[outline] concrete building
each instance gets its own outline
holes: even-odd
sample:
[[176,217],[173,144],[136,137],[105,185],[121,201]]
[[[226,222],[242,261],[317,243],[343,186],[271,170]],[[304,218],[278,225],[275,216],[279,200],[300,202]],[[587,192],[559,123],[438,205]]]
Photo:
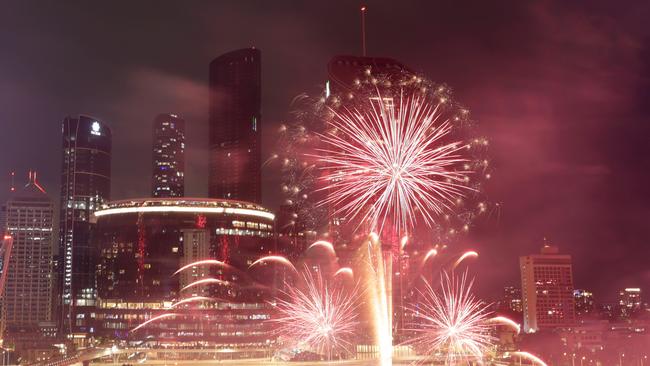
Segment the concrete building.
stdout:
[[35,172],[30,172],[27,185],[13,193],[6,205],[6,211],[5,216],[7,233],[13,237],[13,244],[7,270],[3,301],[4,311],[3,315],[8,338],[12,339],[12,334],[23,333],[38,333],[39,324],[51,321],[52,313],[53,259],[54,232],[53,234],[54,204],[44,189],[37,181]]
[[560,254],[557,247],[544,245],[540,254],[536,254],[520,257],[521,284],[523,309],[524,327],[525,332],[535,332],[540,330],[572,327],[575,323],[575,302],[573,294],[573,284],[571,256]]

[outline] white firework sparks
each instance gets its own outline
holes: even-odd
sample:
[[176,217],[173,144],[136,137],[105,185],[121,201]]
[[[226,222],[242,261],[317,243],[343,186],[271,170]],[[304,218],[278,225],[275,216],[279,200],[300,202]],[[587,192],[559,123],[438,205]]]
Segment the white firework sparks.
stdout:
[[276,300],[279,317],[273,320],[278,326],[276,332],[281,336],[307,346],[316,352],[330,356],[333,352],[345,350],[350,346],[350,339],[357,327],[358,294],[356,288],[347,291],[342,287],[328,284],[319,273],[313,275],[306,267],[301,277],[304,283],[304,289],[291,285],[287,286],[288,290],[282,294],[284,298]]
[[328,196],[323,203],[334,207],[336,215],[358,220],[371,225],[371,229],[379,231],[389,221],[397,231],[407,231],[414,226],[419,216],[427,225],[432,226],[437,218],[454,211],[454,207],[463,196],[474,189],[470,183],[470,175],[474,173],[467,151],[470,147],[468,143],[452,139],[452,124],[441,111],[445,100],[433,103],[426,96],[402,91],[394,97],[384,97],[378,90],[367,98],[370,102],[332,110],[333,118],[328,121],[329,131],[320,136],[325,147],[320,149],[318,158],[328,173],[325,177]]
[[474,297],[471,292],[473,281],[467,281],[466,272],[460,279],[446,273],[442,276],[440,292],[436,292],[427,282],[424,290],[421,294],[423,298],[419,306],[414,306],[410,309],[414,314],[415,326],[412,330],[416,335],[408,342],[430,356],[442,354],[447,365],[459,365],[472,361],[481,363],[486,352],[493,345],[494,340],[489,331],[491,326],[489,312],[486,304]]

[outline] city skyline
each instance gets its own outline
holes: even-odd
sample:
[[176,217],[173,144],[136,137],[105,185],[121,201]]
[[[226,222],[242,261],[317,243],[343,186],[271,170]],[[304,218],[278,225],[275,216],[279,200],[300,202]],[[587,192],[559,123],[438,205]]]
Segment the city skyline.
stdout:
[[[639,140],[648,133],[642,122],[649,112],[641,102],[648,94],[647,69],[641,64],[649,49],[637,22],[599,30],[592,17],[614,21],[631,18],[630,13],[615,19],[606,16],[606,5],[585,14],[569,7],[559,19],[551,19],[562,5],[513,6],[507,14],[470,25],[472,32],[495,25],[499,20],[508,19],[522,32],[516,37],[503,33],[505,28],[496,27],[480,37],[495,45],[495,54],[463,37],[468,35],[444,20],[432,29],[453,39],[428,44],[421,56],[410,52],[407,47],[380,39],[392,40],[378,25],[389,16],[384,3],[370,4],[368,46],[370,55],[393,57],[432,76],[436,81],[449,82],[491,138],[496,170],[494,184],[486,189],[489,200],[502,204],[490,225],[479,226],[468,241],[482,253],[477,266],[485,278],[477,285],[491,290],[507,284],[517,284],[517,256],[536,252],[544,236],[574,258],[575,286],[593,291],[600,298],[615,298],[620,287],[643,287],[650,275],[642,259],[648,255],[648,234],[643,225],[648,205],[642,191],[648,175],[640,172],[648,163],[647,147]],[[360,54],[357,7],[350,5],[347,25],[329,39],[324,30],[307,27],[303,39],[294,35],[300,47],[276,50],[271,36],[252,31],[213,46],[216,35],[198,39],[199,49],[191,62],[174,58],[154,62],[153,57],[164,49],[163,45],[153,46],[147,52],[132,50],[137,60],[119,60],[116,66],[100,61],[81,69],[91,81],[71,80],[79,86],[94,84],[93,93],[84,96],[69,92],[57,97],[42,95],[35,89],[49,90],[58,79],[46,76],[40,81],[30,80],[22,69],[36,70],[35,75],[46,73],[49,68],[36,60],[19,67],[17,63],[32,52],[18,47],[19,37],[31,34],[25,29],[6,39],[15,52],[4,62],[0,82],[17,95],[3,99],[17,101],[3,108],[0,121],[14,128],[19,140],[31,137],[41,141],[28,148],[9,140],[11,159],[3,156],[0,166],[0,183],[8,188],[9,171],[38,170],[49,192],[57,192],[59,162],[55,142],[42,142],[32,127],[39,126],[48,140],[60,128],[59,121],[67,114],[85,111],[102,119],[115,131],[114,161],[113,198],[148,196],[147,158],[134,156],[149,151],[150,121],[155,114],[178,109],[188,122],[188,196],[207,196],[207,163],[201,159],[207,155],[207,66],[210,60],[227,51],[255,44],[264,54],[263,114],[266,125],[262,161],[272,152],[273,132],[286,115],[292,97],[325,81],[327,61],[336,54]],[[561,71],[549,69],[534,60],[546,50],[562,53],[565,41],[577,49],[564,56],[590,69],[604,72],[592,78],[558,57],[545,60]],[[276,175],[268,169],[264,171],[264,204],[276,209],[281,197]],[[120,34],[110,35],[90,26],[90,34],[102,35],[103,52],[117,52]],[[317,5],[313,8],[299,7],[293,11],[309,19],[317,19],[314,13],[340,11],[340,6]],[[606,57],[592,57],[601,48],[621,52],[620,61],[630,68],[626,71],[611,65]],[[125,75],[119,79],[127,81],[123,98],[119,87],[95,74]],[[136,39],[165,38],[144,27],[145,31],[130,30]],[[422,41],[415,26],[403,30],[414,38],[405,40],[409,47]],[[435,61],[434,53],[445,48],[456,62]],[[611,267],[621,280],[606,285],[607,274],[597,268]],[[295,20],[279,33],[284,36],[305,25]],[[453,9],[443,8],[440,17],[462,18]],[[563,38],[552,29],[568,25],[570,33]],[[51,37],[65,37],[71,30],[64,27],[55,31]],[[305,56],[315,39],[325,45]],[[473,70],[484,67],[495,71],[493,77]],[[220,29],[223,25],[205,22],[202,29]],[[101,14],[88,9],[91,20],[104,19]],[[28,110],[30,101],[42,106],[38,112]],[[145,111],[135,111],[147,93]],[[522,45],[524,40],[539,40],[541,45]],[[413,9],[405,8],[399,14],[417,15]],[[170,99],[177,99],[171,108],[161,106]],[[133,124],[146,111],[145,123]],[[230,13],[245,14],[240,8],[229,8]],[[467,61],[461,55],[478,57],[478,61]],[[532,82],[532,89],[520,85],[526,81]],[[165,7],[162,12],[170,15],[174,9]],[[15,125],[18,119],[31,129]],[[66,61],[67,57],[58,57],[53,63]],[[79,50],[62,42],[61,47]],[[610,143],[609,136],[623,141]],[[277,11],[289,11],[282,4]],[[616,266],[624,259],[626,266]],[[532,20],[531,26],[521,19]],[[623,117],[628,123],[616,122]],[[154,28],[158,21],[147,24]]]

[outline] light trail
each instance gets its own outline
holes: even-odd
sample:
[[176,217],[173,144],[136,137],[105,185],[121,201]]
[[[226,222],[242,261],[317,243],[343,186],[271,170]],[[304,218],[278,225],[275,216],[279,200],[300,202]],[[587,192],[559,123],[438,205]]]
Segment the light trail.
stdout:
[[422,263],[423,266],[429,259],[434,257],[437,256],[438,252],[437,249],[430,249],[423,258]]
[[491,318],[489,322],[493,322],[509,326],[510,327],[515,330],[517,334],[519,334],[521,329],[521,325],[516,322],[506,317],[500,316],[496,316],[498,317]]
[[282,256],[274,255],[269,255],[271,256],[266,256],[258,259],[252,263],[249,267],[250,268],[258,264],[266,262],[274,262],[282,264],[290,268],[296,273],[298,273],[298,272],[294,265],[286,258]]
[[342,267],[335,272],[334,276],[340,275],[341,274],[345,274],[351,276],[349,277],[353,277],[354,276],[353,271],[351,268],[347,267]]
[[181,292],[190,288],[200,285],[215,284],[223,285],[227,285],[231,284],[227,281],[217,279],[213,278],[203,278],[205,279],[198,280],[191,283],[180,289]]
[[308,250],[312,249],[313,248],[321,247],[327,250],[331,255],[335,256],[336,254],[333,244],[330,242],[322,240],[318,240],[310,245],[307,249]]
[[192,297],[184,299],[181,300],[171,305],[170,309],[172,309],[180,305],[194,302],[203,301],[214,301],[218,299],[214,298],[201,296],[195,296],[197,297]]
[[169,317],[173,317],[178,315],[180,314],[170,313],[165,313],[152,318],[142,323],[131,330],[130,332],[134,332],[141,328],[146,326],[151,323],[158,320]]
[[459,257],[453,266],[453,269],[455,269],[466,259],[470,257],[476,258],[477,256],[478,258],[478,253],[475,251],[467,251]]
[[226,267],[230,267],[230,265],[229,265],[224,262],[214,259],[206,259],[204,260],[200,260],[186,265],[182,267],[172,274],[172,276],[174,276],[189,268],[196,266],[209,265],[213,265]]
[[523,358],[531,361],[537,365],[542,366],[548,366],[543,360],[536,356],[528,352],[522,351],[518,351],[516,352],[512,352],[511,354],[515,356]]

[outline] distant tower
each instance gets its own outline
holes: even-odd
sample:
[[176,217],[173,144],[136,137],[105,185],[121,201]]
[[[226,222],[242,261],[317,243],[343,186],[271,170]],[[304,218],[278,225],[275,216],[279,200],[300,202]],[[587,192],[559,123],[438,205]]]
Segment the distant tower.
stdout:
[[36,180],[36,172],[29,172],[29,183],[18,190],[6,204],[6,213],[7,233],[13,237],[13,247],[8,267],[4,298],[5,324],[9,334],[16,332],[31,332],[38,333],[38,322],[47,322],[51,321],[53,273],[52,263],[53,255],[53,229],[54,203]]
[[185,121],[174,114],[160,114],[154,119],[153,130],[153,158],[152,197],[184,197],[184,191],[185,149]]
[[209,84],[210,90],[209,107],[209,197],[243,200],[259,203],[261,199],[261,52],[254,48],[247,48],[224,54],[211,62],[209,68]]
[[100,208],[101,204],[110,198],[111,154],[112,135],[108,126],[95,118],[84,115],[76,117],[66,117],[63,122],[62,137],[62,178],[61,191],[60,234],[57,287],[60,307],[59,318],[62,334],[92,332],[92,319],[96,298],[95,274],[96,258],[96,249],[91,243],[91,231],[95,224],[94,211]]
[[529,332],[535,332],[540,330],[572,327],[575,322],[575,301],[573,291],[572,265],[571,256],[559,254],[557,248],[549,245],[544,245],[540,254],[531,255],[520,257],[521,284],[524,325],[524,331]]

